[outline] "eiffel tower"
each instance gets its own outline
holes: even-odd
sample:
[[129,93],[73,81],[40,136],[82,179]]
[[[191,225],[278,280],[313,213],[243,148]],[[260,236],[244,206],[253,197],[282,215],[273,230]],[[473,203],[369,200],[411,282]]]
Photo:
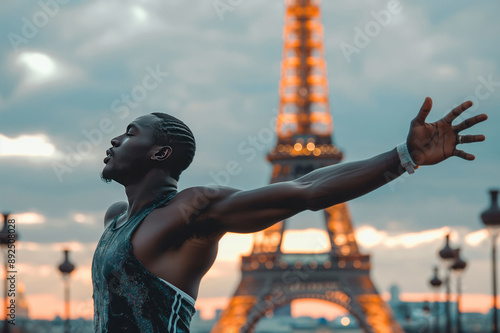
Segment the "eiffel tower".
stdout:
[[[275,309],[298,299],[316,299],[333,303],[347,309],[365,332],[403,332],[401,326],[395,321],[392,311],[381,298],[369,275],[370,267],[369,255],[361,254],[356,241],[347,204],[343,203],[324,209],[325,225],[331,249],[325,253],[283,253],[281,248],[286,221],[282,221],[255,235],[253,249],[250,255],[242,257],[241,267],[242,275],[241,281],[229,303],[211,332],[215,333],[252,332],[257,322],[265,315],[272,315]],[[276,128],[278,138],[277,146],[267,155],[269,162],[273,164],[271,183],[292,180],[318,168],[339,163],[344,155],[332,141],[333,123],[329,108],[326,63],[324,55],[323,30],[319,0],[285,0],[285,10],[284,41],[281,66],[280,99]]]

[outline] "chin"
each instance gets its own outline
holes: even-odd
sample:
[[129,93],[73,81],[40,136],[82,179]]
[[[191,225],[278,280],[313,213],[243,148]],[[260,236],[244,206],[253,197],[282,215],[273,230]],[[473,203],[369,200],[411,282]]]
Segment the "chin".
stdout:
[[102,181],[106,183],[110,183],[113,181],[125,186],[124,182],[122,182],[116,173],[113,173],[109,171],[111,170],[106,170],[106,167],[101,173],[100,177]]
[[100,176],[101,180],[107,183],[109,183],[113,181],[113,179],[112,175],[111,175],[109,170],[106,169],[106,166],[105,166],[102,171]]
[[111,178],[107,178],[104,174],[105,173],[101,173],[100,177],[103,182],[107,183],[111,183],[112,181],[112,179]]

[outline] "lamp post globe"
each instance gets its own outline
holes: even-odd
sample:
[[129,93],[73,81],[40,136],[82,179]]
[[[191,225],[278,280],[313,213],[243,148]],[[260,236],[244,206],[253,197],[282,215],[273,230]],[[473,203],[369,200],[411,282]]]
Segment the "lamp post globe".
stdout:
[[493,307],[493,314],[492,333],[498,333],[498,323],[497,302],[496,298],[497,294],[496,279],[496,240],[500,226],[500,208],[498,204],[498,189],[491,189],[490,192],[491,203],[489,208],[482,212],[481,216],[480,216],[483,223],[489,231],[492,237],[492,285]]
[[452,264],[451,269],[458,274],[461,274],[464,270],[466,268],[467,264],[460,256],[460,252],[461,250],[462,249],[458,248],[454,251],[456,251],[456,258],[454,263]]
[[19,234],[16,230],[14,224],[13,227],[9,228],[9,220],[10,213],[2,213],[4,220],[4,224],[2,229],[0,232],[0,245],[6,245],[11,244],[18,240],[19,238]]
[[468,264],[460,257],[460,247],[456,251],[456,257],[455,261],[451,267],[452,270],[456,273],[457,277],[457,311],[456,322],[457,320],[456,327],[456,333],[462,333],[461,310],[460,312],[461,296],[461,282],[462,274]]
[[442,260],[446,263],[451,261],[451,260],[455,258],[456,254],[456,250],[452,249],[449,244],[450,240],[450,234],[447,234],[445,238],[445,244],[443,248],[439,251],[439,255]]
[[70,331],[70,298],[69,279],[70,275],[76,267],[69,260],[69,250],[63,250],[65,259],[63,263],[59,265],[59,269],[63,275],[64,282],[65,286],[65,308],[66,316],[64,332],[69,333]]
[[441,258],[446,271],[445,283],[446,289],[446,333],[451,333],[451,324],[450,303],[450,277],[451,263],[453,259],[454,259],[456,255],[456,251],[450,247],[449,243],[450,241],[450,234],[447,234],[445,238],[445,245],[439,252],[439,257]]
[[438,289],[440,288],[442,284],[442,280],[439,279],[438,274],[438,266],[434,267],[434,274],[433,278],[429,281],[429,283],[433,288]]
[[435,318],[434,333],[439,333],[440,329],[439,328],[439,304],[438,300],[439,290],[442,284],[442,280],[438,278],[438,266],[434,267],[434,275],[430,281],[428,282],[435,291],[435,300],[434,304]]
[[498,202],[498,198],[499,190],[495,189],[490,190],[490,195],[491,203],[490,207],[481,213],[481,219],[483,223],[490,232],[497,232],[500,228],[500,208]]
[[69,250],[65,249],[66,250],[63,250],[65,258],[64,262],[60,265],[59,264],[59,269],[63,275],[64,276],[69,276],[69,275],[75,268],[75,267],[69,260]]

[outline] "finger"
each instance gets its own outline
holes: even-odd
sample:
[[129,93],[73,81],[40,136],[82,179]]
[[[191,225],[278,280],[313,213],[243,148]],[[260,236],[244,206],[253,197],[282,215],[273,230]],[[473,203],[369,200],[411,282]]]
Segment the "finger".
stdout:
[[432,100],[430,97],[426,97],[426,98],[418,114],[415,119],[414,119],[417,124],[421,124],[421,125],[425,124],[425,121],[432,107]]
[[455,149],[452,154],[454,156],[460,157],[460,158],[472,161],[473,160],[475,159],[475,156],[471,154],[464,152],[465,151]]
[[458,142],[462,144],[468,143],[479,142],[486,140],[484,135],[463,135],[465,136],[461,136],[461,141]]
[[485,114],[481,114],[474,117],[467,119],[461,123],[454,127],[456,133],[471,127],[475,125],[488,119],[488,116]]
[[455,108],[445,116],[444,120],[449,123],[451,124],[458,116],[473,105],[474,104],[470,101],[467,101],[463,103]]

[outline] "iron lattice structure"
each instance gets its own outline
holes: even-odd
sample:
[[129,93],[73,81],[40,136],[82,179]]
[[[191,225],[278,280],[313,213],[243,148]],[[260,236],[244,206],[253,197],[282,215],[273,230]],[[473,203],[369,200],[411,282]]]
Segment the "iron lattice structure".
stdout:
[[[356,241],[347,204],[343,203],[324,209],[325,228],[329,236],[331,250],[326,253],[282,253],[281,248],[286,219],[255,235],[252,253],[241,258],[242,279],[228,305],[213,328],[212,333],[252,332],[258,320],[275,309],[297,299],[319,299],[342,306],[357,318],[359,325],[367,332],[404,332],[396,321],[391,310],[382,299],[370,278],[370,257],[359,252]],[[344,155],[332,141],[333,123],[329,108],[326,63],[324,54],[323,29],[319,0],[286,0],[280,87],[280,103],[276,127],[278,142],[268,155],[268,159],[273,165],[271,183],[292,180],[318,168],[339,163]]]

